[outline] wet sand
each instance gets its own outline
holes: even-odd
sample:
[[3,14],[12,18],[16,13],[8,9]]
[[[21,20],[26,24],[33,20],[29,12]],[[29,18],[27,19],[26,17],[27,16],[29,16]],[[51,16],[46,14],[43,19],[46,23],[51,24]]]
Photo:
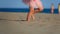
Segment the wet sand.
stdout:
[[27,13],[20,13],[16,12],[18,13],[12,12],[0,12],[0,34],[60,34],[60,14],[53,14],[39,13],[35,14],[35,16],[36,20],[32,21],[32,18],[29,24],[26,20]]

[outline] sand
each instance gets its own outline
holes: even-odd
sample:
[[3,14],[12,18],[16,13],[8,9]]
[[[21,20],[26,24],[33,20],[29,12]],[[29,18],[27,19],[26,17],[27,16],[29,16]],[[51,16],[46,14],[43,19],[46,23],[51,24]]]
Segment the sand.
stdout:
[[0,12],[0,34],[60,34],[60,14],[53,14],[43,13],[39,13],[35,14],[35,16],[36,20],[32,21],[32,18],[29,24],[26,20],[25,22],[27,14],[28,13],[22,13],[16,12],[18,13],[14,12]]

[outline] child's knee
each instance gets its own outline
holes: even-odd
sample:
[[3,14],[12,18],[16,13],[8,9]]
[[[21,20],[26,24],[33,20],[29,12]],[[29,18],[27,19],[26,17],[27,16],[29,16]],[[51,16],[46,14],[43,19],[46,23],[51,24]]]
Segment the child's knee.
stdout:
[[43,11],[44,8],[39,8],[39,11]]
[[41,11],[43,11],[43,8],[41,8]]

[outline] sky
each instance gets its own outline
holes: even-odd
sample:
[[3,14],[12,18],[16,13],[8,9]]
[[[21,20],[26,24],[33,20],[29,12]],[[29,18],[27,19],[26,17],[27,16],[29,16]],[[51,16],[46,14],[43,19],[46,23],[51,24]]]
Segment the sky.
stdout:
[[[29,8],[29,6],[23,3],[22,0],[0,0],[0,8]],[[60,0],[41,0],[44,7],[45,8],[51,8],[51,4],[53,3],[55,8],[58,8],[58,4],[60,1]]]

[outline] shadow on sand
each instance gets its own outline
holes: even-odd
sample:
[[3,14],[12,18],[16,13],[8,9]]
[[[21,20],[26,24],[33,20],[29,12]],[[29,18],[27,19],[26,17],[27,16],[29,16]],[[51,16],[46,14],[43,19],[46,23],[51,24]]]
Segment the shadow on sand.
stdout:
[[12,21],[28,21],[26,20],[14,20],[4,19],[0,19],[1,20]]

